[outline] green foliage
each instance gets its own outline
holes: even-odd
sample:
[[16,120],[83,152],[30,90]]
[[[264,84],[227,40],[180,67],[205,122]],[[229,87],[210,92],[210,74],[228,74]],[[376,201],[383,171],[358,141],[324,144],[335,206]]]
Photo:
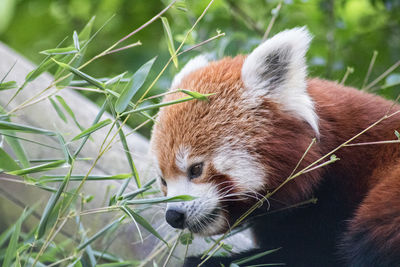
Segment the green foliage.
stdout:
[[[61,260],[59,266],[133,266],[147,262],[157,266],[167,265],[177,244],[189,246],[194,238],[190,233],[178,233],[175,241],[159,232],[142,213],[161,203],[194,200],[192,196],[159,197],[153,186],[155,178],[143,185],[133,159],[122,126],[127,123],[147,136],[157,110],[161,107],[189,101],[207,101],[210,95],[182,89],[171,93],[182,93],[186,96],[164,103],[159,102],[169,86],[174,74],[192,57],[200,52],[215,54],[216,58],[248,52],[261,42],[264,35],[270,36],[286,28],[307,25],[315,37],[308,55],[311,76],[320,76],[377,92],[389,98],[395,98],[400,91],[399,46],[400,4],[394,0],[287,0],[283,1],[275,0],[216,0],[196,27],[189,31],[202,12],[208,2],[191,0],[177,1],[173,7],[153,22],[131,36],[126,35],[137,29],[171,2],[166,0],[131,1],[127,0],[68,0],[58,1],[42,0],[28,1],[0,0],[0,39],[37,63],[38,67],[27,75],[24,83],[17,88],[16,83],[0,76],[0,93],[15,90],[10,102],[31,82],[44,72],[49,71],[55,75],[54,85],[61,89],[79,87],[83,93],[102,107],[88,128],[84,129],[73,111],[57,91],[47,98],[53,106],[53,114],[66,123],[70,117],[81,132],[75,136],[13,122],[13,112],[7,113],[1,107],[0,124],[0,172],[24,176],[15,178],[19,182],[51,193],[37,224],[28,233],[21,226],[28,212],[24,212],[14,225],[0,234],[0,261],[3,266],[44,266]],[[141,238],[141,227],[159,241],[169,245],[156,251],[166,251],[167,260],[148,258],[142,262],[130,259],[122,259],[108,252],[109,238],[130,218],[135,224]],[[76,162],[83,159],[78,157],[92,134],[107,126],[108,132],[93,160],[93,167],[115,142],[114,137],[119,136],[130,173],[101,176],[91,174],[91,169],[82,175],[73,174]],[[103,207],[91,210],[86,214],[115,211],[119,215],[103,225],[99,231],[86,230],[80,220],[82,208],[95,197],[85,195],[80,191],[85,183],[106,180],[125,180],[116,194],[105,199]],[[33,142],[47,148],[57,149],[64,154],[64,158],[42,159],[29,159],[19,140]],[[73,238],[61,242],[55,238],[67,220],[75,219],[77,228]],[[333,154],[325,161],[293,174],[281,186],[304,172],[333,163],[339,159]],[[23,138],[20,134],[27,136],[35,134],[54,139],[57,144],[53,146]],[[277,251],[272,250],[238,261],[233,267]],[[220,249],[231,251],[232,247],[214,240],[214,246],[219,246],[213,253]],[[65,168],[64,175],[54,175],[51,170]],[[129,191],[128,186],[133,177],[137,188]],[[101,119],[106,109],[112,118]],[[118,133],[113,136],[112,129]],[[4,142],[9,150],[3,148]],[[280,187],[269,194],[275,193]]]

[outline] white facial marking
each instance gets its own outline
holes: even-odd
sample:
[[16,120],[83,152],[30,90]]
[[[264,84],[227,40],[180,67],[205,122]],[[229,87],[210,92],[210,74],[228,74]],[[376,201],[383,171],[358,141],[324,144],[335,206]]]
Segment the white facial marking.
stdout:
[[307,122],[319,136],[318,122],[318,118],[315,111],[313,102],[307,91],[306,77],[307,73],[305,60],[305,56],[312,38],[306,27],[302,27],[284,31],[279,33],[258,46],[246,59],[242,68],[242,79],[246,87],[244,91],[243,96],[247,105],[256,106],[260,104],[263,97],[269,97],[282,104],[284,109]]
[[266,173],[262,165],[252,156],[248,152],[244,150],[232,149],[229,145],[225,145],[220,148],[217,152],[213,160],[214,166],[220,173],[229,175],[233,179],[235,187],[239,189],[244,193],[249,192],[259,192],[265,185],[265,181]]
[[190,60],[174,78],[172,83],[171,88],[176,88],[181,82],[184,77],[190,73],[196,70],[209,64],[209,63],[205,55],[200,55]]
[[190,152],[188,147],[184,146],[181,145],[178,149],[176,154],[176,158],[175,161],[176,165],[182,172],[186,172],[186,171],[188,167],[188,160],[189,154]]
[[198,232],[207,235],[215,234],[217,232],[223,227],[224,219],[223,214],[218,214],[216,218],[212,222],[208,222],[207,220],[215,209],[219,207],[219,199],[218,190],[216,186],[210,183],[195,184],[195,183],[189,181],[187,177],[182,176],[168,182],[167,196],[170,197],[181,195],[190,195],[198,198],[191,201],[179,202],[171,202],[167,204],[167,209],[173,209],[182,212],[186,214],[186,223],[189,229],[195,227],[202,230]]

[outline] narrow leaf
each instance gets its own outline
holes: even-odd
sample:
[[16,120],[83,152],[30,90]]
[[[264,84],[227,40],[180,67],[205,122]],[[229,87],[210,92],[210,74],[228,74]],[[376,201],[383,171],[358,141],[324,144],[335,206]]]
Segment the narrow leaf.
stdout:
[[[27,157],[23,147],[21,145],[18,139],[19,137],[12,131],[0,131],[0,132],[4,137],[5,135],[5,140],[11,148],[21,163],[22,167],[26,168],[30,166],[29,161]],[[3,120],[10,122],[9,118],[7,115]],[[0,106],[0,113],[4,113],[5,112]]]
[[[6,251],[4,260],[3,261],[3,267],[7,267],[11,266],[11,264],[16,255],[18,242],[19,237],[22,223],[22,219],[18,219],[15,225],[14,231],[12,235]],[[24,217],[24,213],[27,211],[25,210],[24,209],[23,213],[20,218]]]
[[87,239],[84,243],[80,244],[77,248],[78,251],[83,249],[87,246],[89,245],[96,240],[101,236],[111,229],[113,226],[120,223],[124,220],[125,216],[122,216],[122,217],[114,221],[103,228],[91,237],[92,238]]
[[70,115],[74,122],[81,131],[84,130],[84,129],[77,120],[75,115],[71,108],[69,106],[66,102],[61,96],[57,95],[56,98],[58,101],[63,107],[69,115]]
[[165,17],[161,17],[162,22],[164,30],[165,36],[166,36],[168,49],[170,54],[173,58],[173,62],[175,67],[178,68],[178,60],[176,54],[175,45],[174,47],[174,42],[170,26],[167,18]]
[[85,80],[92,85],[99,88],[104,90],[105,88],[105,84],[100,81],[90,76],[71,66],[65,63],[57,61],[58,60],[53,59],[53,61],[63,68],[66,69],[77,76]]
[[51,56],[55,55],[59,55],[72,54],[76,53],[79,51],[74,47],[66,47],[62,48],[57,48],[45,50],[40,52],[42,54]]
[[66,123],[67,123],[67,119],[65,115],[58,105],[57,104],[52,98],[49,98],[50,101],[53,107],[56,111],[59,117]]
[[117,100],[115,110],[118,114],[124,111],[127,107],[133,96],[134,96],[144,83],[151,68],[156,59],[156,57],[153,58],[140,67],[135,73],[132,78],[133,82],[132,86],[124,89],[120,96]]
[[80,49],[79,38],[77,33],[75,30],[73,33],[73,39],[75,48],[78,52]]
[[39,128],[33,127],[15,123],[4,121],[0,121],[0,130],[9,130],[16,131],[33,133],[40,134],[48,135],[53,136],[55,135],[55,133],[51,131]]
[[17,88],[17,85],[15,81],[10,81],[8,82],[0,83],[0,91],[5,90]]
[[57,161],[45,164],[39,165],[33,167],[17,170],[11,171],[6,173],[13,175],[23,175],[33,173],[40,172],[57,168],[65,164],[67,162],[64,160],[59,160]]
[[141,216],[128,207],[124,205],[122,210],[127,213],[131,217],[138,223],[148,231],[154,235],[156,237],[162,241],[168,246],[168,244],[161,236],[152,226],[150,223],[149,223]]
[[37,229],[35,236],[36,239],[40,239],[44,234],[46,230],[47,224],[49,220],[51,214],[56,204],[69,181],[72,171],[73,167],[72,165],[69,171],[65,177],[63,182],[62,183],[59,187],[56,193],[52,194],[48,202],[47,203],[45,208],[38,226]]
[[[128,174],[119,174],[111,176],[87,176],[86,181],[92,181],[113,180],[123,180],[128,178],[132,176],[129,172]],[[39,178],[39,182],[43,183],[52,182],[58,182],[63,181],[65,176],[53,175],[46,175],[48,176],[43,176]],[[86,176],[84,175],[72,175],[70,178],[71,181],[82,181]]]
[[[172,105],[189,101],[194,100],[195,98],[191,96],[187,97],[184,97],[179,99],[166,102],[159,103],[157,104],[149,105],[130,110],[123,113],[121,114],[124,115],[132,113],[136,113],[148,110],[156,109],[162,107]],[[208,96],[207,94],[206,96]]]
[[92,133],[102,128],[111,123],[112,123],[112,120],[110,119],[106,119],[106,120],[99,122],[95,124],[83,131],[72,139],[72,141],[74,141],[91,134]]
[[128,204],[151,204],[155,203],[172,202],[190,201],[196,198],[189,195],[178,195],[180,196],[168,197],[160,197],[148,199],[142,199],[132,200],[125,202]]
[[197,92],[184,89],[181,89],[180,91],[186,94],[195,98],[196,99],[198,99],[204,101],[208,101],[208,100],[207,96],[211,95],[209,94],[207,95],[199,93]]
[[259,258],[270,254],[275,252],[281,249],[282,248],[275,248],[277,249],[273,249],[269,250],[247,257],[246,258],[235,261],[236,264],[241,265]]
[[[29,72],[25,78],[25,81],[24,86],[25,84],[25,83],[30,82],[34,80],[41,74],[49,69],[55,64],[53,60],[52,61],[49,55],[48,57],[46,57],[38,67],[30,72]],[[54,58],[58,58],[57,56]]]
[[12,157],[7,154],[1,147],[0,149],[0,168],[6,171],[13,171],[21,169],[21,167],[16,163]]
[[110,263],[101,264],[95,265],[98,267],[125,267],[136,266],[140,265],[141,262],[137,261],[120,261],[122,262],[118,262]]

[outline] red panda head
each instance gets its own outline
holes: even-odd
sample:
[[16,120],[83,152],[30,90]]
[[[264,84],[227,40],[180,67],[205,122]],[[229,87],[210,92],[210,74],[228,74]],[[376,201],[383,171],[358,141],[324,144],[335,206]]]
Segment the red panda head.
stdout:
[[[294,28],[280,33],[260,45],[248,56],[238,56],[209,63],[203,55],[191,60],[174,79],[171,89],[186,89],[202,93],[216,93],[209,97],[209,101],[191,101],[161,108],[158,118],[153,130],[151,145],[160,177],[162,191],[168,196],[188,194],[197,198],[193,201],[168,203],[166,217],[168,223],[177,228],[187,228],[193,232],[208,235],[220,233],[224,231],[248,208],[267,191],[279,185],[291,172],[314,136],[318,135],[318,119],[314,110],[314,104],[307,92],[305,56],[311,37],[306,28]],[[301,199],[310,192],[312,186],[307,183],[295,183],[277,195],[283,202],[288,203]],[[164,102],[185,96],[179,92],[165,96]]]

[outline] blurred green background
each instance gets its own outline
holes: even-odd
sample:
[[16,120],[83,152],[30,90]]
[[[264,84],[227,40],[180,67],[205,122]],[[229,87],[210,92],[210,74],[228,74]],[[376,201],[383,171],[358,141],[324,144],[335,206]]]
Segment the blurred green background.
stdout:
[[[218,30],[225,33],[225,37],[219,38],[191,52],[183,54],[179,59],[179,68],[192,57],[199,53],[213,53],[217,58],[242,53],[247,53],[259,43],[273,15],[278,14],[269,36],[287,28],[306,25],[315,36],[308,57],[310,76],[317,76],[333,80],[341,81],[348,67],[352,67],[355,71],[347,77],[346,84],[361,88],[374,50],[379,52],[370,78],[370,82],[377,77],[400,59],[400,1],[396,0],[243,0],[216,0],[190,37],[184,49],[216,35]],[[89,58],[97,54],[150,19],[166,6],[170,1],[162,0],[0,0],[0,40],[39,65],[44,56],[39,51],[56,47],[59,42],[68,37],[66,43],[72,43],[72,31],[82,29],[92,16],[96,16],[94,29],[99,29],[106,21],[110,20],[90,44],[85,57]],[[150,76],[155,77],[169,58],[168,46],[161,20],[156,21],[122,45],[127,45],[140,40],[142,45],[101,58],[83,70],[94,77],[111,77],[126,71],[132,73],[153,56],[159,56]],[[187,0],[181,1],[165,14],[169,21],[175,42],[176,48],[182,40],[184,35],[201,13],[209,1]],[[400,70],[396,69],[372,90],[388,98],[395,98],[400,92]],[[178,71],[172,63],[153,89],[153,95],[168,88],[173,75]],[[84,94],[93,100],[97,101],[97,94]],[[149,127],[142,129],[142,134],[149,136]],[[134,126],[141,122],[137,120],[129,122]],[[283,5],[278,13],[276,8],[279,3]]]

